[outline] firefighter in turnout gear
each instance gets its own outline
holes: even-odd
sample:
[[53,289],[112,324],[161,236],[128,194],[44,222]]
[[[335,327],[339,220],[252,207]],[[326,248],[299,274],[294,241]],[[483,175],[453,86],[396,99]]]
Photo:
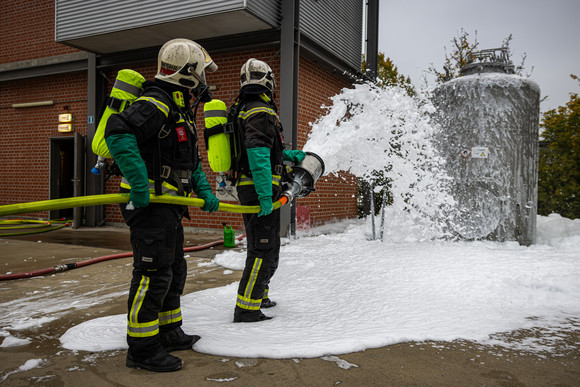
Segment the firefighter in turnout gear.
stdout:
[[261,308],[270,308],[277,304],[268,297],[269,283],[278,266],[280,246],[280,210],[273,211],[273,204],[280,192],[280,184],[285,174],[284,159],[298,163],[304,159],[305,153],[299,150],[285,151],[275,101],[276,81],[271,69],[265,62],[252,58],[241,67],[240,80],[240,95],[235,107],[239,110],[236,123],[244,150],[237,164],[237,181],[236,186],[239,200],[242,205],[260,205],[259,214],[243,214],[247,241],[247,256],[242,278],[239,285],[234,315],[234,322],[255,322],[272,319],[262,313]]
[[144,82],[142,95],[121,113],[112,115],[106,124],[105,138],[108,149],[122,171],[121,192],[130,192],[130,203],[120,205],[125,222],[130,228],[130,237],[134,255],[133,271],[128,301],[127,330],[128,349],[126,363],[128,367],[160,371],[174,371],[183,367],[183,361],[168,352],[189,349],[201,337],[185,334],[181,328],[182,322],[180,299],[186,280],[187,271],[183,247],[184,237],[181,219],[189,216],[187,206],[150,203],[150,195],[170,194],[184,196],[193,193],[206,202],[202,209],[211,213],[218,210],[219,204],[202,169],[198,149],[194,115],[191,110],[192,93],[196,103],[210,101],[211,97],[205,78],[205,71],[215,71],[217,67],[203,48],[195,42],[184,39],[173,39],[161,47],[158,57],[158,68],[155,80]]

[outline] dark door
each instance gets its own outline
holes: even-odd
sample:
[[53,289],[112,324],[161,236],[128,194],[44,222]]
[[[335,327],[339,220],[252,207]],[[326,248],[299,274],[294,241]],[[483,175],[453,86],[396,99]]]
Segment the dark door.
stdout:
[[[75,133],[74,137],[62,137],[50,139],[50,199],[68,198],[82,196],[83,192],[84,150],[84,137]],[[65,219],[74,221],[73,226],[78,227],[82,222],[82,213],[81,208],[76,209],[68,208],[67,209],[51,210],[49,215],[50,219]]]

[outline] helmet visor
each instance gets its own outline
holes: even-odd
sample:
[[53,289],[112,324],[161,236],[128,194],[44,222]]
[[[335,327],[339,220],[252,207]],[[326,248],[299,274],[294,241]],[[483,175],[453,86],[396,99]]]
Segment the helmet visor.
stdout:
[[209,72],[213,72],[217,70],[218,66],[214,63],[212,59],[205,49],[203,47],[199,46],[203,52],[204,54],[205,59],[204,60],[204,69],[205,69]]
[[[259,80],[257,81],[264,79],[272,80],[272,74],[270,73],[260,72],[256,71],[252,71],[251,73],[250,71],[250,80]],[[247,77],[245,73],[241,73],[241,79],[242,83],[247,81]]]
[[[206,84],[205,72],[203,69],[200,75],[195,70],[196,64],[187,63],[179,72],[179,74],[189,77],[193,77],[200,83]],[[192,86],[194,86],[193,83]]]

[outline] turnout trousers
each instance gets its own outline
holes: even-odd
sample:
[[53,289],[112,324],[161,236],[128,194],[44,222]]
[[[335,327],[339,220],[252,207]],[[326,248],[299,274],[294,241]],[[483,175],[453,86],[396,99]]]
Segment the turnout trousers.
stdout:
[[183,227],[181,221],[187,207],[181,206],[152,203],[145,207],[127,211],[125,203],[121,205],[121,211],[126,223],[130,228],[130,236],[133,252],[133,269],[128,300],[127,331],[127,342],[132,355],[139,358],[148,358],[163,349],[159,337],[159,331],[169,331],[182,325],[182,319],[180,305],[180,297],[183,292],[187,274],[187,265],[184,257],[183,244],[184,240]]
[[[244,271],[239,285],[236,304],[236,309],[244,311],[255,311],[260,310],[262,299],[268,298],[269,283],[277,268],[279,262],[280,240],[280,211],[275,209],[272,213],[266,216],[258,217],[257,214],[243,214],[246,232],[247,242],[247,256]],[[259,201],[242,203],[245,205],[259,205]]]

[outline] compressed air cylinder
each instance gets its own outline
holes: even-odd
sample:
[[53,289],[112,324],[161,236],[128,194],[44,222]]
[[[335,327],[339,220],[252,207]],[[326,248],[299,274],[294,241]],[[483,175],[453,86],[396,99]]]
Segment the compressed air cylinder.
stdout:
[[205,125],[206,129],[205,133],[206,139],[208,160],[211,168],[214,172],[225,172],[229,170],[231,166],[230,139],[228,134],[221,131],[210,135],[208,129],[227,123],[227,110],[224,102],[214,98],[211,102],[205,103],[204,107]]
[[128,69],[124,69],[119,71],[113,87],[110,94],[111,99],[106,107],[100,120],[94,137],[92,143],[92,149],[94,153],[105,158],[112,158],[105,141],[104,135],[106,124],[111,115],[122,111],[140,96],[142,89],[142,85],[145,79],[141,74],[133,70]]

